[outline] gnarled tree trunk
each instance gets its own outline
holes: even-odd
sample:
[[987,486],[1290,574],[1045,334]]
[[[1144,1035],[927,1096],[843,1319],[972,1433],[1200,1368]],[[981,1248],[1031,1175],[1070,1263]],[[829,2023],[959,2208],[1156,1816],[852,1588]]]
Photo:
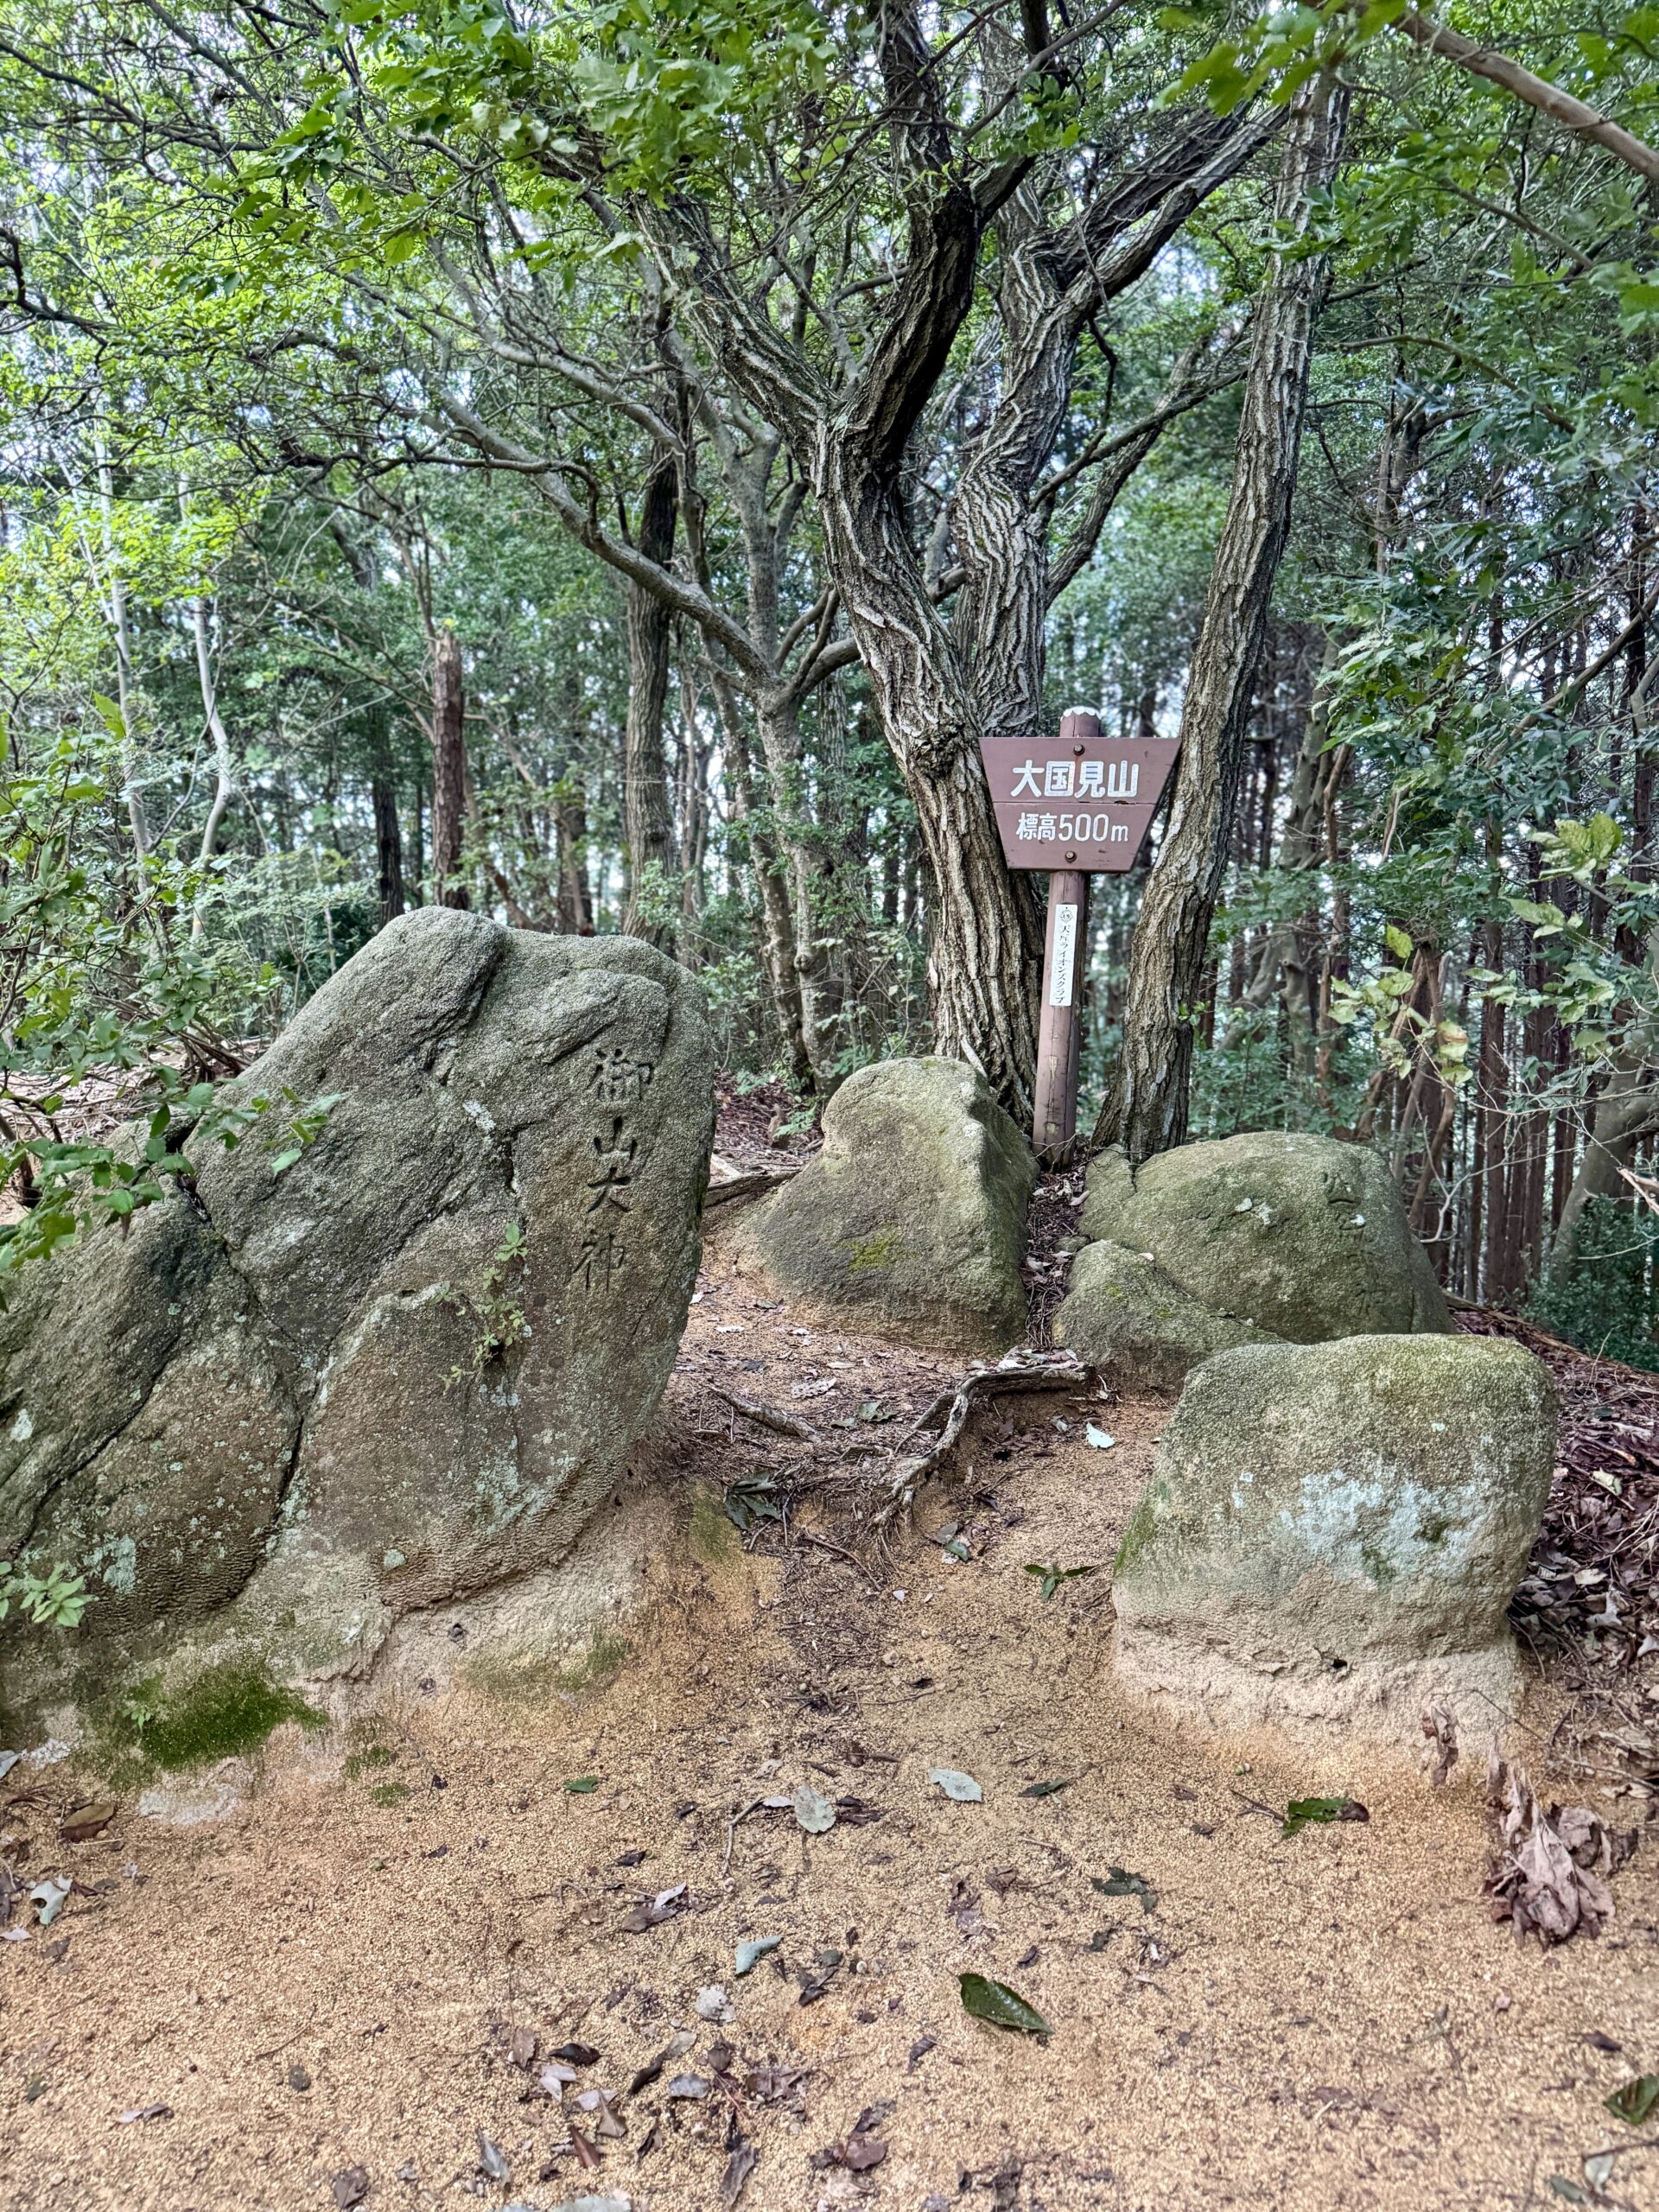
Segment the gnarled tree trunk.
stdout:
[[[1281,258],[1259,303],[1238,434],[1231,492],[1188,682],[1181,723],[1182,747],[1167,831],[1144,892],[1133,941],[1119,1077],[1096,1130],[1096,1142],[1117,1141],[1135,1161],[1179,1144],[1186,1137],[1194,1032],[1211,925],[1225,868],[1242,755],[1242,744],[1274,580],[1287,538],[1297,469],[1315,321],[1329,282],[1327,257]],[[1283,149],[1277,197],[1279,221],[1299,233],[1306,227],[1310,193],[1329,179],[1339,155],[1348,96],[1324,75],[1306,87],[1293,111]]]

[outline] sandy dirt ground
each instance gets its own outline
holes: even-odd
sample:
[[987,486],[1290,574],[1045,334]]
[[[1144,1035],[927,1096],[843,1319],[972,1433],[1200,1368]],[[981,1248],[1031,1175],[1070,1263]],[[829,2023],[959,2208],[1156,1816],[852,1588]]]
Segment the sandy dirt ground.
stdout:
[[[1548,2206],[1572,2201],[1659,2208],[1659,2125],[1624,2126],[1601,2100],[1659,2062],[1659,1838],[1616,1878],[1617,1921],[1601,1940],[1523,1950],[1487,1916],[1484,1824],[1470,1758],[1445,1790],[1331,1756],[1280,1764],[1248,1747],[1206,1746],[1136,1713],[1110,1674],[1109,1564],[1168,1407],[1046,1396],[999,1408],[966,1440],[954,1490],[928,1496],[914,1525],[855,1560],[845,1471],[805,1484],[793,1521],[747,1548],[717,1507],[721,1488],[804,1449],[736,1414],[722,1389],[854,1441],[924,1404],[953,1364],[805,1327],[714,1263],[706,1270],[651,1484],[672,1490],[679,1532],[609,1681],[518,1703],[457,1693],[310,1739],[280,1730],[242,1803],[217,1824],[168,1827],[126,1803],[98,1840],[64,1846],[56,1822],[96,1782],[63,1764],[15,1770],[0,1791],[6,1847],[27,1878],[73,1871],[78,1887],[52,1928],[0,1946],[0,2201],[13,2212],[277,2212],[359,2201],[378,2212],[479,2202],[549,2211],[587,2193],[645,2212],[879,2206],[901,2212],[1085,2212],[1085,2208]],[[1043,2040],[977,2023],[959,2002],[963,1972],[1010,1982],[1050,2023]],[[1371,1819],[1282,1837],[1269,1808],[1313,1791],[1359,1795]],[[763,1803],[804,1783],[840,1808],[824,1834]],[[938,1767],[973,1776],[982,1802],[951,1802],[928,1777]],[[1602,1803],[1586,1777],[1556,1789],[1635,1823],[1646,1802]],[[1045,1602],[1030,1566],[1090,1566]],[[550,2095],[541,2070],[569,2044],[571,2084]],[[737,1946],[779,1939],[741,1979]],[[1617,2154],[1595,2197],[1582,2161]],[[1116,1868],[1143,1878],[1141,1891],[1104,1893]],[[1109,1450],[1084,1440],[1089,1417],[1117,1439]],[[934,1539],[958,1527],[964,1560]]]

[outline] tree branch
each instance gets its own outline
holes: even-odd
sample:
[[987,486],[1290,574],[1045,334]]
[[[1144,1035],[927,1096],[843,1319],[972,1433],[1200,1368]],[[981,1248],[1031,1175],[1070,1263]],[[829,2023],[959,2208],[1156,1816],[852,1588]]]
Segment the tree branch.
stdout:
[[1485,47],[1415,12],[1396,18],[1393,27],[1422,48],[1489,81],[1560,124],[1578,136],[1603,148],[1630,168],[1650,181],[1659,181],[1659,151],[1592,106],[1529,71],[1497,50]]

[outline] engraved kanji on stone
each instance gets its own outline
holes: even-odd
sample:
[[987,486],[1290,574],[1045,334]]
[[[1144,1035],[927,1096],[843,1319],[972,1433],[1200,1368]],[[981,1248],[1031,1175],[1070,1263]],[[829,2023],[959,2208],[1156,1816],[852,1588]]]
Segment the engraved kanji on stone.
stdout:
[[596,1171],[588,1182],[589,1214],[612,1206],[626,1213],[632,1204],[632,1185],[638,1149],[638,1139],[625,1134],[623,1116],[615,1116],[608,1136],[595,1135],[591,1139]]
[[649,1060],[637,1059],[616,1049],[600,1048],[595,1051],[593,1088],[599,1099],[607,1103],[634,1103],[643,1097],[654,1071],[654,1064]]
[[613,1274],[621,1258],[613,1233],[606,1231],[602,1233],[590,1233],[584,1238],[576,1262],[568,1279],[573,1282],[579,1281],[587,1291],[608,1289]]

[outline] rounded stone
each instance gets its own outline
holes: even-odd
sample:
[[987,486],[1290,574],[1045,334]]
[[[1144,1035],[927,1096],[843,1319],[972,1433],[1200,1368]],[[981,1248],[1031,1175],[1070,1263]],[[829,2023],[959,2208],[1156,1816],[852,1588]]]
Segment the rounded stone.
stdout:
[[1464,1725],[1489,1732],[1513,1707],[1517,1663],[1504,1617],[1540,1526],[1554,1459],[1556,1406],[1548,1370],[1521,1347],[1495,1338],[1367,1335],[1318,1346],[1261,1345],[1222,1351],[1193,1370],[1157,1451],[1152,1476],[1127,1529],[1116,1566],[1116,1663],[1121,1675],[1160,1702],[1220,1729],[1268,1725],[1321,1733],[1359,1728],[1402,1740],[1413,1737],[1426,1704],[1448,1705]]
[[1027,1305],[1020,1269],[1036,1165],[1029,1147],[977,1071],[958,1060],[924,1058],[887,1060],[857,1071],[836,1091],[824,1110],[823,1150],[780,1191],[753,1209],[738,1232],[734,1250],[740,1267],[760,1272],[803,1306],[847,1326],[877,1330],[917,1344],[971,1351],[1006,1349],[1025,1332]]
[[1387,1163],[1370,1147],[1306,1133],[1255,1132],[1179,1147],[1132,1169],[1120,1151],[1103,1154],[1091,1164],[1080,1230],[1147,1256],[1179,1289],[1212,1312],[1293,1342],[1312,1344],[1351,1335],[1447,1332],[1450,1317],[1427,1255],[1412,1232]]

